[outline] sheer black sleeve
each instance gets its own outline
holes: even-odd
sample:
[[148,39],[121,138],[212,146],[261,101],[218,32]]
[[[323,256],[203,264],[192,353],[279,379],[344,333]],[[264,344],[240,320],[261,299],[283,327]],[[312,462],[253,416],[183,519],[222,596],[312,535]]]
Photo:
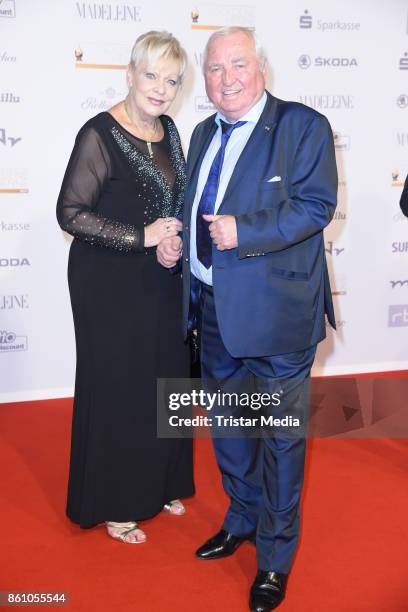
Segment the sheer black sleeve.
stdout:
[[102,246],[126,252],[144,250],[144,229],[139,229],[134,226],[109,219],[99,214],[95,210],[105,182],[109,178],[111,168],[109,155],[101,137],[93,127],[85,127],[79,132],[66,170],[57,204],[57,218],[61,228],[76,238],[98,246]]
[[404,186],[400,201],[400,206],[402,211],[404,215],[408,217],[408,175],[407,175]]

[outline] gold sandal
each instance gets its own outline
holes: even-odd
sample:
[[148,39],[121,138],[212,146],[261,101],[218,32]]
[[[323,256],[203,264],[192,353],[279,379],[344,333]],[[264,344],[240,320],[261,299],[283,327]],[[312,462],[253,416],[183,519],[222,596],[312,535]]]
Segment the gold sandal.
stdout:
[[[109,521],[106,521],[106,524],[108,535],[114,539],[120,540],[121,542],[129,544],[138,544],[146,542],[146,536],[143,531],[139,528],[137,522],[131,521],[125,523]],[[134,541],[130,541],[125,538],[134,531],[140,531],[144,535],[144,539]],[[121,530],[115,534],[108,529],[112,529]]]
[[170,514],[179,516],[184,515],[186,511],[184,506],[180,500],[176,499],[177,500],[173,500],[168,503],[164,505],[163,509]]

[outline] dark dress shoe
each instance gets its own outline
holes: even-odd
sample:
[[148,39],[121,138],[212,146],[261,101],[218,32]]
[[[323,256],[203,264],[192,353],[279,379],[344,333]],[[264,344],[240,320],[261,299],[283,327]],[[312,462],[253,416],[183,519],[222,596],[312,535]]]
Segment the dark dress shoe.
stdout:
[[271,571],[267,571],[259,570],[251,589],[250,594],[250,601],[249,603],[251,612],[268,612],[278,607],[285,597],[285,591],[286,587],[287,575]]
[[237,549],[247,538],[236,536],[222,529],[222,530],[209,540],[196,551],[196,556],[201,559],[216,559],[232,555]]

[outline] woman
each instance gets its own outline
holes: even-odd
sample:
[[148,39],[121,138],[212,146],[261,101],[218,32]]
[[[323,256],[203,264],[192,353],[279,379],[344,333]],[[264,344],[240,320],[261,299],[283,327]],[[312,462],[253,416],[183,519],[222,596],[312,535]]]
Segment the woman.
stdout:
[[171,274],[156,262],[155,247],[164,237],[176,235],[181,228],[177,216],[181,209],[185,179],[185,164],[177,130],[172,120],[165,113],[178,92],[186,64],[186,55],[179,42],[169,33],[151,31],[139,37],[133,48],[127,74],[129,91],[125,100],[88,121],[79,132],[64,178],[57,206],[59,226],[74,236],[69,257],[68,276],[77,345],[77,364],[67,508],[67,516],[82,527],[89,527],[105,521],[109,535],[126,543],[144,543],[146,535],[135,522],[153,516],[164,508],[172,514],[181,515],[186,510],[178,498],[193,495],[191,440],[158,439],[156,431],[156,378],[186,378],[189,374],[189,355],[180,333],[181,276]]

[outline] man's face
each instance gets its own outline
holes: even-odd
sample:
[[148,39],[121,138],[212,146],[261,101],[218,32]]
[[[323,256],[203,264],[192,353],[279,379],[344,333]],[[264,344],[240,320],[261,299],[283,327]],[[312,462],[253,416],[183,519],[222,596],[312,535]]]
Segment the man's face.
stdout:
[[236,121],[248,112],[260,98],[265,88],[265,76],[266,65],[260,67],[254,44],[250,37],[243,33],[239,32],[225,36],[216,37],[208,49],[204,72],[206,91],[209,98],[220,112],[230,121]]

